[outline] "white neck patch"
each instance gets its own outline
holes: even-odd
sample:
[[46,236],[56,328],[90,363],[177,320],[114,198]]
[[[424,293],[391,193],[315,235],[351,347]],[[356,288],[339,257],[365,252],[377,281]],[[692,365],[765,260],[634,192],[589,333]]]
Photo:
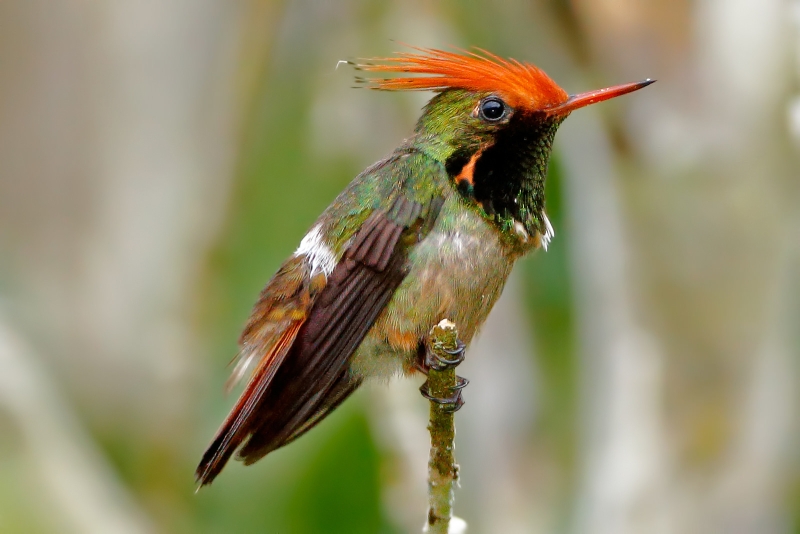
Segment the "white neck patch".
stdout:
[[321,224],[318,224],[308,232],[301,242],[293,256],[305,256],[311,267],[311,277],[321,272],[327,277],[331,274],[337,264],[335,255],[329,246],[324,243],[321,231]]
[[541,237],[541,244],[542,248],[546,251],[551,240],[554,236],[554,230],[546,214],[542,210],[542,215],[545,226],[545,233]]

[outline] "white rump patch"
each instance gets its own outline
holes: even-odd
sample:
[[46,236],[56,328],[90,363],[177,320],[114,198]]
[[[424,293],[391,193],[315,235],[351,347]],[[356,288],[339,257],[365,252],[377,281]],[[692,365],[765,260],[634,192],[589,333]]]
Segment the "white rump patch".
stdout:
[[305,255],[311,267],[311,277],[321,272],[325,274],[326,277],[330,275],[336,266],[336,258],[331,248],[324,243],[321,232],[321,225],[317,225],[304,237],[294,255],[297,256]]
[[545,232],[541,239],[541,244],[545,251],[547,251],[548,246],[551,240],[554,236],[554,230],[546,214],[542,210],[542,215],[545,226]]

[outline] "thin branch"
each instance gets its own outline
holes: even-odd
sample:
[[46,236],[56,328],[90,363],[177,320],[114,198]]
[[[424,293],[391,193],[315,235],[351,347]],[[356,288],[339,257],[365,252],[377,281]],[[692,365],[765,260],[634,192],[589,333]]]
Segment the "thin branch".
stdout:
[[[455,462],[454,451],[455,428],[454,423],[454,413],[447,410],[447,405],[431,401],[430,406],[430,420],[429,429],[431,437],[428,484],[429,492],[429,504],[427,521],[423,532],[434,534],[446,534],[457,531],[463,532],[466,525],[463,521],[452,516],[454,501],[454,486],[458,478],[458,466]],[[443,320],[431,329],[428,339],[428,349],[443,359],[452,358],[445,350],[456,350],[458,335],[455,324],[447,320]],[[430,369],[427,382],[429,395],[435,398],[446,398],[451,396],[457,383],[454,366],[441,370]]]

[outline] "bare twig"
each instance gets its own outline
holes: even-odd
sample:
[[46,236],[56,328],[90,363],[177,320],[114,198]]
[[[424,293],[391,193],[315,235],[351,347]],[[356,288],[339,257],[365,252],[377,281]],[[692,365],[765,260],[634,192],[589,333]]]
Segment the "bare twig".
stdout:
[[[454,451],[455,428],[454,423],[454,413],[447,409],[447,405],[431,401],[430,406],[430,420],[429,429],[431,437],[428,484],[429,492],[429,505],[427,521],[423,532],[438,534],[447,534],[452,531],[463,531],[465,526],[463,521],[452,516],[454,500],[454,486],[458,477],[458,466],[455,462]],[[431,329],[428,339],[428,349],[444,359],[452,357],[444,351],[456,349],[458,335],[455,324],[447,320],[443,320]],[[430,369],[428,376],[428,393],[435,398],[446,398],[451,396],[457,383],[454,366],[442,370]]]

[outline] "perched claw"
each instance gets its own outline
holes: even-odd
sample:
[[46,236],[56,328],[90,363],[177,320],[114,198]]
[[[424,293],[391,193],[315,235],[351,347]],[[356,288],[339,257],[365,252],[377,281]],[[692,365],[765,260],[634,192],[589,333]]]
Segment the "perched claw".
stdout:
[[456,376],[456,384],[452,389],[456,391],[460,390],[467,386],[469,384],[469,380],[463,377]]
[[[455,348],[447,349],[439,347],[435,350],[431,349],[430,340],[426,343],[420,345],[418,358],[416,362],[417,368],[427,376],[430,370],[442,371],[459,365],[465,358],[465,351],[466,345],[461,340],[455,339]],[[459,410],[464,404],[462,396],[462,389],[470,382],[466,379],[456,376],[456,384],[450,388],[450,396],[440,397],[432,395],[427,380],[420,388],[420,392],[425,398],[442,406],[442,410],[447,413],[453,413]],[[442,357],[441,352],[453,357],[451,358]]]
[[454,350],[443,349],[443,352],[456,357],[451,359],[443,358],[430,350],[425,350],[425,365],[429,368],[440,370],[459,365],[465,358],[465,351],[466,345],[458,339]]
[[447,405],[442,408],[445,413],[454,413],[458,411],[465,403],[462,396],[459,391],[457,400],[455,403]]
[[445,352],[451,355],[458,355],[462,356],[463,361],[463,354],[465,350],[466,345],[460,340],[456,340],[456,348],[451,350],[447,349],[441,349]]
[[453,392],[450,397],[442,398],[435,397],[430,394],[427,380],[419,389],[422,395],[427,399],[438,404],[443,405],[443,410],[448,413],[453,413],[459,410],[465,403],[462,396],[462,389],[468,385],[469,380],[465,378],[456,376],[456,385],[451,388]]

